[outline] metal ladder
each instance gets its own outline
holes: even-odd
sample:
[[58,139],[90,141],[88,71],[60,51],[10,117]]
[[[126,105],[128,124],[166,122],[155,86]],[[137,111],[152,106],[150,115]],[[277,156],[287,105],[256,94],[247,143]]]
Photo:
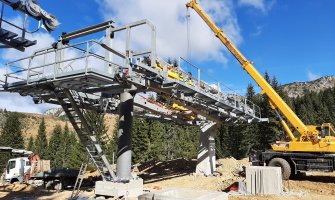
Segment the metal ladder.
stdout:
[[76,180],[71,196],[70,200],[71,199],[77,199],[79,194],[80,190],[83,180],[84,179],[82,175],[84,175],[86,172],[87,167],[87,163],[82,163]]
[[[78,98],[79,94],[74,92],[67,89],[55,89],[54,93],[57,100],[62,107],[72,125],[77,133],[79,138],[84,145],[87,152],[90,158],[94,164],[96,166],[104,181],[109,181],[117,179],[113,171],[111,166],[106,157],[103,153],[100,143],[96,136],[96,132],[93,126],[89,124],[85,117],[85,109],[83,109],[87,103],[91,103],[88,101],[84,102],[84,98]],[[104,171],[104,166],[109,172],[107,175]]]

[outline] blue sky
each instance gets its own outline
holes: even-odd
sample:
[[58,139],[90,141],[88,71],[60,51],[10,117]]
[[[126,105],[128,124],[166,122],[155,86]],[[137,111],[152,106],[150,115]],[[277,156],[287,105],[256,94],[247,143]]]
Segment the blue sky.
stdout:
[[[335,1],[331,0],[314,1],[314,0],[278,0],[276,1],[264,1],[264,5],[272,3],[271,8],[268,8],[264,11],[252,6],[242,6],[236,1],[233,2],[237,20],[240,28],[243,41],[238,47],[248,58],[253,61],[256,68],[262,73],[268,71],[271,75],[275,75],[282,84],[297,81],[307,81],[319,76],[330,75],[335,75],[335,13],[333,9],[335,8]],[[59,29],[52,34],[56,37],[63,31],[76,29],[88,25],[100,22],[104,20],[104,14],[98,10],[101,9],[99,4],[92,0],[86,0],[82,1],[74,0],[59,0],[57,1],[40,2],[44,8],[55,14],[62,23]],[[241,69],[241,68],[227,52],[224,53],[228,56],[229,62],[222,67],[222,63],[210,60],[194,61],[197,65],[204,69],[211,67],[210,72],[216,71],[210,75],[214,78],[230,86],[239,90],[246,86],[249,82],[253,82]],[[139,20],[146,16],[139,16]],[[194,38],[192,42],[197,42]]]
[[[335,1],[329,0],[315,1],[311,0],[202,0],[201,4],[210,15],[236,43],[241,52],[250,60],[254,62],[255,67],[263,74],[267,70],[271,76],[275,75],[281,84],[299,81],[305,81],[312,80],[324,75],[335,75],[335,11]],[[111,19],[118,24],[122,24],[146,18],[152,21],[158,28],[158,49],[163,58],[182,56],[186,56],[186,33],[185,10],[184,5],[188,0],[98,0],[62,0],[52,1],[40,0],[41,7],[54,14],[61,21],[61,26],[48,37],[44,35],[46,41],[40,43],[47,44],[56,39],[62,32],[66,32]],[[216,80],[244,94],[247,83],[255,83],[242,69],[232,56],[226,50],[197,15],[191,9],[191,61],[209,74]],[[10,60],[11,54],[2,50],[0,54],[2,63]],[[14,18],[14,14],[9,14],[8,18]],[[34,20],[29,24],[33,26]]]

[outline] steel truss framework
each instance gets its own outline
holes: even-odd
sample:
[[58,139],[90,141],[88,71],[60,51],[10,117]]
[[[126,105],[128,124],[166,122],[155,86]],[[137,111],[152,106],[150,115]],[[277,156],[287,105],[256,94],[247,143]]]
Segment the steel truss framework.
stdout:
[[[32,55],[6,64],[6,73],[3,87],[5,91],[16,92],[24,96],[31,95],[36,103],[51,103],[61,105],[82,142],[85,146],[88,154],[102,175],[104,181],[117,181],[118,179],[104,154],[105,136],[98,133],[97,127],[88,123],[85,113],[89,110],[94,110],[100,113],[119,113],[120,94],[126,92],[135,96],[134,105],[141,108],[135,110],[135,115],[159,118],[174,121],[181,124],[193,124],[200,125],[212,121],[216,123],[229,122],[258,122],[262,120],[259,107],[239,95],[225,93],[202,80],[203,73],[196,67],[196,77],[182,69],[181,61],[177,67],[169,64],[156,54],[156,28],[149,20],[142,20],[122,26],[114,27],[113,22],[109,21],[62,35],[57,43],[50,47],[35,51]],[[132,35],[136,36],[139,26],[141,31],[144,27],[149,31],[148,44],[148,49],[137,50],[131,41]],[[155,100],[137,94],[151,91],[156,93],[160,96]],[[98,34],[103,32],[104,36],[97,40],[83,40],[85,36]],[[113,44],[115,40],[124,41],[124,48]],[[77,43],[71,43],[75,39],[82,40]],[[107,168],[108,173],[104,172],[103,168]]]

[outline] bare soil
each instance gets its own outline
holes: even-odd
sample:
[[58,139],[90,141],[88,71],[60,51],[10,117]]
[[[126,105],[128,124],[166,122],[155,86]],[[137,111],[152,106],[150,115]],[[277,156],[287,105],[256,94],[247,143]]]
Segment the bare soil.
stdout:
[[[179,160],[162,163],[158,162],[150,167],[140,171],[140,175],[144,180],[146,188],[151,189],[156,188],[161,189],[172,188],[187,188],[208,190],[229,192],[231,185],[238,181],[245,180],[239,173],[241,170],[242,166],[249,166],[248,159],[237,160],[233,158],[223,159],[217,160],[217,171],[216,176],[208,177],[193,174],[195,168],[196,162],[195,160],[188,161],[184,160]],[[331,173],[313,172],[301,177],[298,179],[283,181],[284,189],[284,194],[282,195],[255,196],[239,195],[240,196],[231,195],[228,199],[235,200],[245,199],[266,200],[278,200],[287,199],[291,200],[300,199],[308,200],[317,199],[321,200],[326,199],[335,199],[335,172]]]
[[[200,175],[194,174],[196,164],[196,160],[190,160],[180,159],[164,162],[153,161],[137,165],[135,169],[140,177],[144,179],[145,188],[151,190],[157,189],[178,188],[186,188],[217,191],[224,191],[229,192],[231,184],[244,179],[239,173],[241,168],[250,164],[247,159],[239,160],[232,158],[217,160],[217,171],[214,176],[207,177]],[[335,173],[329,173],[313,172],[294,180],[284,181],[284,194],[276,196],[274,195],[263,196],[233,195],[229,196],[229,200],[242,200],[246,199],[265,200],[280,200],[284,199],[293,200],[312,200],[335,199]],[[71,191],[58,192],[52,191],[47,191],[30,185],[22,184],[10,184],[8,185],[0,185],[0,199],[11,199],[23,197],[41,200],[51,200],[66,199],[71,196]],[[85,191],[80,194],[81,197],[94,198],[94,191]],[[90,175],[97,175],[95,172]]]
[[[15,183],[14,184],[10,184],[0,185],[0,199],[9,200],[17,199],[32,200],[63,200],[67,199],[71,197],[72,191],[61,191],[63,192],[49,191],[45,190],[40,187],[36,187],[31,185]],[[92,198],[95,196],[93,191],[87,192],[89,191],[85,191],[80,194],[80,197]]]

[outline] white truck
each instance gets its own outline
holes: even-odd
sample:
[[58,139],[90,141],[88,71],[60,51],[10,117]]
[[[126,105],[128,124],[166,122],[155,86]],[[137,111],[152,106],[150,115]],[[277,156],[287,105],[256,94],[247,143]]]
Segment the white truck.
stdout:
[[18,181],[21,183],[24,181],[25,174],[30,171],[31,167],[31,165],[28,156],[32,154],[34,152],[21,149],[16,149],[9,147],[2,147],[1,145],[0,149],[0,153],[10,153],[11,155],[15,154],[23,157],[19,157],[11,159],[7,162],[6,168],[1,178],[1,180],[12,183]]
[[42,160],[38,154],[34,154],[32,151],[28,151],[21,149],[14,149],[10,147],[0,147],[0,153],[10,153],[11,155],[16,154],[22,157],[13,158],[8,160],[4,173],[2,176],[1,180],[12,183],[16,182],[34,184],[39,186],[43,185],[47,188],[53,188],[59,190],[67,188],[71,188],[75,184],[79,171],[80,170],[74,169],[70,169],[58,168],[50,169],[50,160]]
[[19,181],[21,184],[24,180],[25,174],[31,170],[31,166],[28,157],[20,157],[18,158],[10,159],[7,164],[5,173],[4,174],[4,180],[7,182],[13,183]]

